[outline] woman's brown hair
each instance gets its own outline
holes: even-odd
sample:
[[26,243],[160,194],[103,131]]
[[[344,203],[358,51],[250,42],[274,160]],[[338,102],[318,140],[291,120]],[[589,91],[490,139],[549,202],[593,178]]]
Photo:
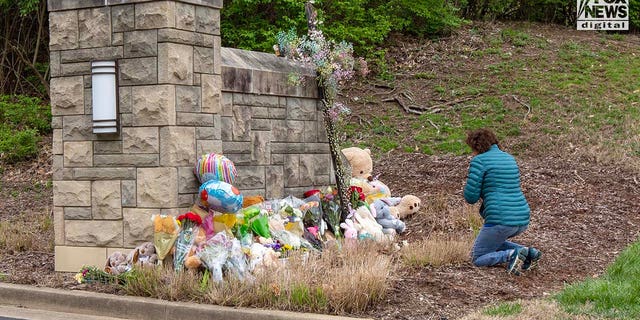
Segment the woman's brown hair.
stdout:
[[494,133],[487,129],[480,129],[469,132],[465,141],[465,142],[471,149],[479,154],[488,151],[493,144],[498,144],[498,140]]

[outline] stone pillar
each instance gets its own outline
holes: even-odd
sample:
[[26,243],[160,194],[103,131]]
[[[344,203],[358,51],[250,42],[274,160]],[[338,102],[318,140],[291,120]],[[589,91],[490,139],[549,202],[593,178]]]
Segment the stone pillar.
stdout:
[[[220,17],[221,0],[146,1],[142,0],[49,0],[51,72],[51,100],[53,119],[53,185],[55,232],[55,267],[57,271],[77,271],[84,264],[102,266],[110,252],[133,247],[152,238],[151,215],[161,213],[176,214],[186,212],[193,201],[198,185],[192,170],[198,155],[205,152],[221,152],[220,132],[221,102]],[[92,129],[91,65],[92,60],[116,60],[118,67],[119,130],[117,134],[93,134]]]

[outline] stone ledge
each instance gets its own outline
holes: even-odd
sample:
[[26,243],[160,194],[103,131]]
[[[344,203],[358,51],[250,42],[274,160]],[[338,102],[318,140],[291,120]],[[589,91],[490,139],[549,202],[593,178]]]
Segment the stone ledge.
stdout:
[[107,256],[107,252],[106,248],[90,247],[57,246],[56,246],[55,247],[55,271],[70,272],[78,272],[83,265],[92,265],[100,267],[104,266]]
[[[40,309],[88,315],[107,316],[130,319],[152,320],[161,319],[217,319],[240,320],[322,320],[338,320],[357,319],[323,314],[299,313],[286,311],[255,309],[242,307],[237,308],[188,302],[175,302],[144,297],[122,296],[86,291],[74,291],[12,284],[0,283],[0,304],[7,305],[17,305],[31,309]],[[363,320],[367,319],[357,318]]]

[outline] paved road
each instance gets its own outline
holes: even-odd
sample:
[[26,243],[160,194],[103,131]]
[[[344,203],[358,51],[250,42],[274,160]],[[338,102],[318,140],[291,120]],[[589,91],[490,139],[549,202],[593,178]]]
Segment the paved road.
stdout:
[[10,306],[0,305],[0,320],[123,320],[118,318],[84,315],[40,310],[35,309],[21,308]]

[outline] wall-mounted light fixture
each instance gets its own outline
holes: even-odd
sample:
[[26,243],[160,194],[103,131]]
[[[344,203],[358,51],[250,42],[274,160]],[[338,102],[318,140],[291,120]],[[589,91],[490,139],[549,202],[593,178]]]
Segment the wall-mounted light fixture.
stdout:
[[93,133],[118,133],[117,112],[118,99],[117,94],[116,61],[94,61],[91,63],[92,85]]

